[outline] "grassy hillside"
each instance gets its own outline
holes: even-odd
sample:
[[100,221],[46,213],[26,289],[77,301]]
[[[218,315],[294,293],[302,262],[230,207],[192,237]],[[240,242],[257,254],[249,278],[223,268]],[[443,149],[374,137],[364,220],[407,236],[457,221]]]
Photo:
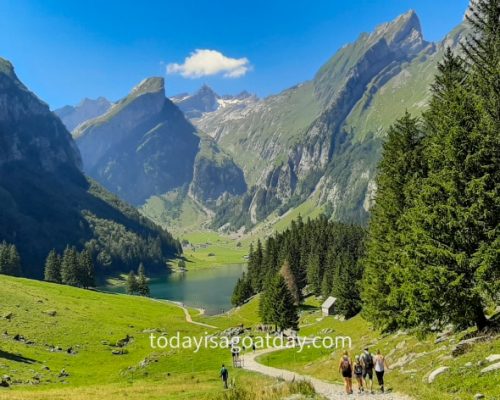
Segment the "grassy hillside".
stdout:
[[[359,315],[347,321],[340,321],[332,317],[322,318],[318,308],[312,306],[315,302],[309,302],[307,311],[302,314],[300,334],[304,336],[314,335],[325,336],[349,336],[352,340],[351,355],[360,354],[366,345],[374,352],[379,348],[386,356],[390,369],[386,376],[387,386],[395,391],[408,394],[416,399],[441,400],[470,399],[477,393],[482,393],[489,399],[500,399],[500,370],[484,374],[479,373],[482,369],[491,364],[485,360],[489,355],[500,354],[500,334],[493,335],[487,340],[476,343],[467,348],[464,354],[452,357],[452,350],[461,339],[474,335],[473,331],[463,332],[447,336],[436,344],[437,334],[419,340],[416,336],[402,332],[390,335],[383,335],[376,331]],[[343,350],[330,351],[325,349],[306,348],[299,354],[294,350],[279,351],[260,357],[263,364],[295,371],[329,381],[341,383],[342,379],[338,372],[338,364]],[[432,384],[426,383],[430,373],[442,365],[450,368],[447,372],[439,376]]]
[[[68,399],[211,399],[218,398],[222,392],[218,374],[221,362],[230,363],[230,353],[226,350],[201,350],[196,354],[189,350],[150,349],[149,332],[166,332],[167,336],[179,332],[183,335],[199,335],[217,330],[186,323],[183,310],[174,305],[130,296],[105,294],[58,285],[0,275],[1,298],[0,313],[0,376],[8,375],[14,383],[10,388],[0,388],[0,400]],[[235,379],[238,386],[251,390],[273,385],[275,381],[242,370],[230,368],[230,376]],[[242,323],[238,312],[227,318],[227,327]],[[132,336],[128,344],[118,348],[117,341]],[[250,308],[244,322],[250,318],[254,320],[256,308]],[[265,394],[255,392],[255,399],[270,399]],[[283,387],[283,393],[293,393],[293,388]],[[69,376],[61,376],[63,368]],[[115,356],[112,351],[125,353]]]

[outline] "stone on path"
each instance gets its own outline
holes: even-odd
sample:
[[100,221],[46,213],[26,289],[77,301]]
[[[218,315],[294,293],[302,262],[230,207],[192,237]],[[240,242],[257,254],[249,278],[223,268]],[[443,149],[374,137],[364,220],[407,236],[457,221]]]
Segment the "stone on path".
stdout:
[[475,394],[474,399],[477,400],[483,399],[485,398],[484,394],[480,393],[476,393],[478,394]]

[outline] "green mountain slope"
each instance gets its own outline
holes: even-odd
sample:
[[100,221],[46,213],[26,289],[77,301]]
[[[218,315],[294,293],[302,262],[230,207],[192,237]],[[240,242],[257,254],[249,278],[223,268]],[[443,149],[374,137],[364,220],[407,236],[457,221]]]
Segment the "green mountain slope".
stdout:
[[244,225],[250,227],[274,214],[278,216],[312,198],[335,219],[360,222],[366,222],[375,187],[374,176],[385,131],[395,118],[407,109],[418,114],[424,109],[428,96],[428,88],[446,46],[456,48],[465,29],[461,24],[439,44],[425,42],[418,18],[414,11],[410,11],[391,22],[380,25],[371,34],[363,33],[355,42],[345,46],[320,68],[314,79],[280,94],[249,105],[242,109],[218,110],[194,121],[200,130],[215,138],[243,170],[250,188],[245,195],[230,200],[218,208],[214,221],[214,227],[231,225],[233,229]]
[[136,211],[85,177],[80,170],[80,155],[69,133],[58,118],[51,113],[47,105],[41,101],[19,81],[10,63],[0,58],[0,239],[16,244],[22,256],[24,273],[29,276],[42,277],[44,259],[52,248],[62,251],[66,245],[74,245],[80,248],[86,247],[91,250],[100,272],[127,271],[142,259],[152,266],[164,265],[165,261],[180,251],[179,243],[167,232],[159,228]]

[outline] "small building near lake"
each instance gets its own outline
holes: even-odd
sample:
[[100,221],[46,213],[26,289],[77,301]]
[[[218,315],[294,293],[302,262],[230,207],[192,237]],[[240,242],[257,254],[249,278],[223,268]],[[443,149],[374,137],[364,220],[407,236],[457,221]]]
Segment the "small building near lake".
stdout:
[[335,314],[335,306],[337,299],[337,298],[330,296],[323,302],[323,303],[321,307],[323,316],[327,316]]

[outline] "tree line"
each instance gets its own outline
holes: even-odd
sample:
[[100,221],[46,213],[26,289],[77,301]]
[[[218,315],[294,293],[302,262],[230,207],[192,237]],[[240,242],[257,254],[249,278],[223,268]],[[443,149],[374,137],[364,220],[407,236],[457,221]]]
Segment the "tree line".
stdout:
[[17,249],[14,244],[9,244],[4,241],[0,243],[0,274],[15,276],[22,276],[22,270],[21,259]]
[[46,281],[84,288],[95,287],[95,269],[93,260],[89,250],[85,249],[79,253],[75,247],[68,246],[64,251],[62,255],[58,254],[54,249],[50,251],[45,262],[44,277]]
[[[296,317],[297,307],[303,299],[303,293],[327,296],[332,295],[337,297],[337,311],[349,317],[359,312],[361,305],[358,283],[362,275],[362,271],[359,260],[363,253],[365,232],[362,227],[330,221],[323,215],[316,219],[304,222],[301,217],[292,221],[289,228],[266,239],[265,244],[258,240],[256,246],[251,245],[248,260],[248,273],[238,280],[233,292],[232,301],[234,305],[241,305],[251,296],[261,292],[260,311],[262,322],[272,324],[283,329],[296,326]],[[286,323],[280,319],[280,315],[285,315]]]
[[486,306],[500,302],[500,42],[500,0],[480,0],[472,3],[467,19],[473,32],[462,44],[459,55],[447,50],[431,88],[432,96],[427,110],[421,118],[414,118],[408,113],[396,122],[389,131],[378,172],[376,200],[369,227],[362,294],[365,317],[384,330],[411,328],[423,331],[450,324],[460,327],[475,325],[480,330],[489,324],[484,311]]

